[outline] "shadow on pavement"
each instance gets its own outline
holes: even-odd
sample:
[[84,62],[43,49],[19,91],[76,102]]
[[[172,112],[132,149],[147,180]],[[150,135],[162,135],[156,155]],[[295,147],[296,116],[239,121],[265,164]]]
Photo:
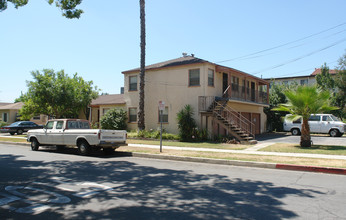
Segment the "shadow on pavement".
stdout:
[[[30,161],[18,156],[9,154],[0,156],[0,167],[1,171],[0,182],[0,219],[141,219],[274,219],[293,218],[298,216],[292,211],[285,210],[280,199],[289,196],[312,198],[324,193],[319,191],[304,189],[295,189],[288,186],[274,186],[271,182],[253,181],[237,178],[232,179],[222,175],[209,175],[197,174],[188,170],[161,169],[148,166],[144,166],[131,162],[119,160],[115,161],[56,161],[52,162]],[[29,205],[21,200],[11,202],[4,200],[9,184],[23,195],[33,194],[32,198],[28,197],[33,204],[38,201],[42,205],[50,206],[44,212],[24,213],[19,212],[23,206]],[[64,183],[69,183],[71,187],[80,187],[83,191],[83,183],[90,182],[107,185],[113,188],[83,197],[75,196],[74,192],[66,190]],[[45,192],[52,192],[56,194],[49,194],[47,200],[37,196],[33,189],[39,189]],[[70,201],[65,203],[54,200],[57,195],[70,198]]]

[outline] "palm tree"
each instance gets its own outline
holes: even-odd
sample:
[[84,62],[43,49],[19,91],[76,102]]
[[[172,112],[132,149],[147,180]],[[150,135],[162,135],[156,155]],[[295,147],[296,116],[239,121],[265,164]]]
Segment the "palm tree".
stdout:
[[144,83],[145,75],[145,51],[146,41],[145,20],[145,0],[140,0],[140,28],[141,32],[140,37],[140,46],[141,50],[140,61],[140,80],[139,97],[139,101],[138,122],[138,129],[140,130],[144,130],[145,128],[145,122],[144,115],[145,117],[144,108],[144,89],[145,81]]
[[280,104],[278,107],[273,109],[275,111],[282,111],[289,112],[293,115],[287,119],[295,120],[302,116],[303,122],[301,132],[301,136],[300,147],[311,147],[311,143],[310,128],[308,122],[308,120],[311,114],[316,114],[338,109],[338,108],[329,105],[330,91],[323,91],[319,89],[315,86],[300,86],[295,90],[289,90],[284,93],[289,101],[285,104]]

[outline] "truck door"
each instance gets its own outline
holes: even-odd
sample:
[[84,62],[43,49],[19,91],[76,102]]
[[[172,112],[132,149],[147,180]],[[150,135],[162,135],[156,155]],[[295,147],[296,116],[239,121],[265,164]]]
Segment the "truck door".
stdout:
[[326,115],[327,116],[322,116],[321,131],[321,133],[329,133],[329,132],[333,125],[333,120],[330,116]]
[[43,128],[44,132],[42,133],[37,135],[38,139],[38,141],[42,144],[53,144],[51,143],[52,141],[50,135],[52,131],[54,125],[54,121],[48,121],[44,129]]
[[57,121],[55,127],[51,130],[50,137],[51,135],[51,140],[52,144],[60,145],[64,145],[64,129],[63,124],[64,126],[64,121]]
[[321,131],[321,116],[315,115],[311,115],[308,122],[310,127],[310,132],[315,133],[320,133]]

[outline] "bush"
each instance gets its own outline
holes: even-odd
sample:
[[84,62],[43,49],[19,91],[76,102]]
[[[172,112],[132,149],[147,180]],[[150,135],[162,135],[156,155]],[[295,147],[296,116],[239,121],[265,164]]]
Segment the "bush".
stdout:
[[8,123],[1,121],[0,122],[0,128],[4,126],[7,126],[8,124]]
[[185,105],[184,108],[177,113],[177,117],[179,133],[180,139],[183,141],[196,141],[197,134],[197,130],[196,129],[197,125],[193,117],[194,113],[193,112],[193,108],[189,105]]
[[102,117],[100,121],[101,127],[102,129],[121,130],[126,130],[127,126],[127,112],[122,109],[111,109]]
[[[149,130],[151,131],[146,130],[143,130],[139,131],[132,131],[128,132],[128,137],[131,138],[141,138],[156,139],[160,139],[160,130]],[[162,139],[167,140],[179,140],[179,136],[174,134],[166,133],[164,130],[162,134]]]

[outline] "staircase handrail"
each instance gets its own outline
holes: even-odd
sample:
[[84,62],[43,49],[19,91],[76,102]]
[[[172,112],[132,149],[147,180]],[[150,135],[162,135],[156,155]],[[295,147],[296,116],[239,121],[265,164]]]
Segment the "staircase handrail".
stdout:
[[[252,130],[255,126],[255,124],[240,114],[232,108],[226,104],[227,105],[223,105],[218,102],[215,102],[215,104],[214,108],[217,106],[221,106],[223,110],[228,112],[235,118],[239,120],[239,122],[236,120],[231,120],[227,118],[226,120],[231,124],[234,124],[244,131],[245,131],[251,135],[251,136],[255,137],[255,135],[253,131]],[[250,127],[248,128],[244,127],[243,124],[247,125]],[[223,117],[221,114],[217,113],[219,116]]]

